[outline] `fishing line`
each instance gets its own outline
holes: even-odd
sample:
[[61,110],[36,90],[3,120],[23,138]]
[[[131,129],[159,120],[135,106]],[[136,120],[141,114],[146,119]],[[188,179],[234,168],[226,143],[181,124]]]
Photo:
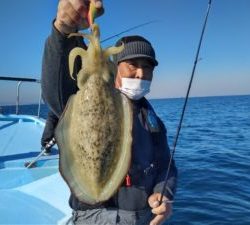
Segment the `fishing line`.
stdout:
[[191,76],[188,87],[186,95],[185,100],[182,111],[179,123],[174,141],[173,148],[170,158],[167,171],[166,174],[163,187],[161,192],[160,203],[161,205],[163,198],[163,197],[167,184],[168,176],[169,178],[170,168],[172,163],[176,148],[177,143],[183,120],[186,107],[189,96],[189,94],[191,87],[195,71],[198,60],[200,50],[203,37],[207,22],[208,16],[210,11],[211,5],[212,0],[209,0],[206,14],[202,30],[198,46],[195,58]]
[[153,23],[160,22],[157,20],[152,20],[154,21],[150,21],[145,23],[140,24],[125,30],[119,33],[104,39],[105,40],[101,40],[101,43],[105,42],[116,37],[120,36],[120,35],[136,29]]

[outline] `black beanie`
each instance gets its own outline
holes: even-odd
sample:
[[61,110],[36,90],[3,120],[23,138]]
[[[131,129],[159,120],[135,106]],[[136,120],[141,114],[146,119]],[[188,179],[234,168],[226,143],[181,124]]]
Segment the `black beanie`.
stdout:
[[153,64],[155,66],[159,65],[158,64],[157,60],[155,58],[155,52],[150,42],[144,38],[140,36],[127,36],[118,40],[115,46],[120,46],[123,42],[124,46],[124,50],[121,52],[113,56],[114,62],[117,64],[122,61],[135,58],[146,58],[150,60]]

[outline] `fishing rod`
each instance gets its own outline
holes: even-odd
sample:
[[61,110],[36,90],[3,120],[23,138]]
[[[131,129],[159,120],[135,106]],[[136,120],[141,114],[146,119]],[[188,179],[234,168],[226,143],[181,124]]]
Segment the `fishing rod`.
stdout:
[[[176,150],[176,147],[183,120],[187,103],[189,96],[189,94],[191,87],[195,71],[198,60],[200,50],[202,41],[208,18],[211,6],[211,4],[212,0],[209,0],[206,14],[199,42],[196,54],[192,71],[191,76],[188,87],[181,115],[175,138],[174,141],[172,153],[171,153],[167,171],[166,174],[163,187],[161,192],[160,203],[161,204],[162,202],[164,193],[167,185],[167,181],[169,176],[171,164],[172,164],[174,155]],[[171,202],[173,201],[166,201],[166,203]]]
[[36,167],[35,164],[46,152],[46,151],[52,147],[56,144],[56,141],[54,137],[46,144],[46,145],[34,160],[30,162],[25,162],[24,166],[27,168],[31,168]]

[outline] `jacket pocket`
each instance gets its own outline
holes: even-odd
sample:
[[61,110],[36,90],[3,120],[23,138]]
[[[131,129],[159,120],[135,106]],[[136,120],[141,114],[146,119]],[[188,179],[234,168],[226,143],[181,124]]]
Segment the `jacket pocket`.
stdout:
[[156,170],[154,166],[150,164],[150,166],[142,169],[133,166],[129,171],[129,175],[131,180],[131,186],[128,187],[125,185],[120,188],[118,194],[118,207],[121,209],[133,211],[137,210],[141,210],[149,207],[148,202],[148,197],[152,194],[155,182],[156,176]]

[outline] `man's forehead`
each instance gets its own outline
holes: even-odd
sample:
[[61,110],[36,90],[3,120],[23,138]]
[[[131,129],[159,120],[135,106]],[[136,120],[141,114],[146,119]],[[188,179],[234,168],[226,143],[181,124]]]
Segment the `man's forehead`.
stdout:
[[150,66],[154,67],[154,65],[150,59],[143,57],[139,57],[141,58],[134,58],[126,60],[124,60],[124,62],[131,63],[145,64],[152,65]]

